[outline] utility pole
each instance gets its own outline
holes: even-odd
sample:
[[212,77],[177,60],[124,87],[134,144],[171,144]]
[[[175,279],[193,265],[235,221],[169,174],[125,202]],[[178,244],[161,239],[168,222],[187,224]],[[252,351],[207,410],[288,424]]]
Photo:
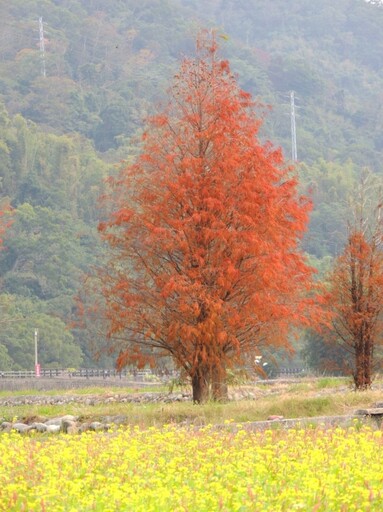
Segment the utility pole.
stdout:
[[34,332],[34,336],[35,358],[35,377],[40,377],[40,365],[38,362],[38,330],[36,327]]
[[45,56],[44,32],[44,29],[43,20],[41,16],[39,19],[39,34],[40,48],[41,68],[41,73],[44,78],[46,77]]
[[294,91],[290,91],[290,96],[291,118],[291,134],[292,156],[292,161],[295,162],[297,161],[297,148],[296,131],[295,110],[295,95]]

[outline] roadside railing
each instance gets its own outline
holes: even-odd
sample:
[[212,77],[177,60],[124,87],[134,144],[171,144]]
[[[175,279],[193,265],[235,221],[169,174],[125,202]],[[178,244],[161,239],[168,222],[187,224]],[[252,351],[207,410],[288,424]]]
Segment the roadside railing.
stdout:
[[306,368],[297,367],[293,368],[282,368],[284,367],[277,369],[277,374],[279,374],[279,377],[292,376],[304,376],[308,374],[309,370]]
[[[77,378],[92,379],[96,378],[100,379],[122,379],[140,382],[150,382],[167,381],[179,377],[179,372],[175,371],[155,371],[148,369],[140,370],[124,369],[120,371],[113,369],[82,368],[78,369],[62,369],[41,368],[39,378],[47,378],[51,379],[60,378]],[[0,371],[0,379],[30,379],[36,376],[34,370],[18,370],[14,371]],[[276,370],[276,378],[293,377],[298,377],[307,375],[308,371],[306,368],[282,368]]]
[[[151,370],[140,370],[134,371],[126,369],[119,371],[112,369],[94,369],[90,368],[72,369],[58,369],[41,368],[39,378],[48,378],[52,379],[57,378],[99,378],[106,379],[110,378],[119,379],[128,379],[136,381],[155,381],[172,378],[172,372],[154,372]],[[36,376],[34,371],[30,370],[18,370],[14,371],[0,371],[0,379],[26,379],[33,378]]]

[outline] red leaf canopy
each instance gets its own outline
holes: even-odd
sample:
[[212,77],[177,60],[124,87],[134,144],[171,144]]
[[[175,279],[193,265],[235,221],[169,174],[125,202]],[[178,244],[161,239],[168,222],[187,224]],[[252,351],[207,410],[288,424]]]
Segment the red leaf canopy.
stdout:
[[289,346],[286,335],[289,325],[302,322],[307,318],[307,298],[312,270],[307,266],[299,248],[299,241],[306,228],[310,203],[297,195],[297,182],[283,162],[281,152],[259,142],[257,137],[261,121],[254,113],[254,104],[249,94],[240,90],[227,62],[218,59],[214,37],[200,37],[196,58],[184,60],[169,93],[169,103],[162,113],[150,119],[143,140],[142,152],[134,164],[124,168],[117,179],[111,180],[112,190],[110,197],[113,213],[99,228],[112,249],[109,264],[101,273],[111,340],[121,340],[114,346],[120,350],[120,363],[143,362],[154,355],[168,354],[191,375],[202,365],[225,367],[268,344]]

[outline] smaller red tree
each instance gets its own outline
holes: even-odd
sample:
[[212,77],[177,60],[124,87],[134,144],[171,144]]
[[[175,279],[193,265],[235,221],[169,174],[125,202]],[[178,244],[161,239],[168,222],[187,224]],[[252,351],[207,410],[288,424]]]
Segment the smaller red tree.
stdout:
[[333,315],[332,326],[332,338],[352,354],[354,365],[352,370],[355,387],[361,390],[367,389],[371,386],[374,367],[377,363],[374,357],[377,348],[383,341],[382,331],[383,323],[383,235],[381,220],[382,201],[378,201],[378,206],[374,211],[370,211],[369,218],[365,212],[366,208],[366,178],[362,178],[360,200],[355,210],[356,214],[355,221],[349,228],[348,240],[343,253],[336,260],[333,271],[330,277],[330,290],[327,297],[327,303]]

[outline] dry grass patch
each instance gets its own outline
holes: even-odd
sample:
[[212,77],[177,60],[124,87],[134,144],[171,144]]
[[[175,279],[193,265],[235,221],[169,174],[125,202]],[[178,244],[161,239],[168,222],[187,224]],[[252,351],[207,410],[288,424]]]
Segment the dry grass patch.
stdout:
[[348,393],[315,397],[290,395],[267,397],[256,400],[245,400],[237,402],[221,403],[208,403],[201,405],[194,405],[190,402],[141,404],[125,403],[100,404],[93,406],[80,404],[52,405],[27,405],[12,407],[0,407],[0,416],[11,421],[16,417],[21,421],[31,417],[47,418],[67,414],[78,416],[83,420],[99,420],[108,416],[125,416],[127,424],[138,425],[142,427],[159,426],[166,424],[180,423],[202,425],[222,423],[228,420],[232,420],[236,422],[249,422],[267,419],[271,415],[280,415],[286,418],[291,418],[339,415],[353,413],[356,408],[367,407],[382,398],[382,393],[378,391],[371,391],[363,393],[347,392]]
[[[116,402],[91,405],[80,403],[70,403],[59,405],[43,405],[33,404],[13,406],[0,406],[0,417],[10,421],[16,418],[21,421],[32,417],[47,418],[70,414],[80,417],[84,420],[98,420],[106,417],[123,416],[128,424],[146,427],[177,423],[202,425],[223,423],[228,420],[239,422],[248,422],[264,420],[273,415],[279,415],[285,418],[293,418],[352,414],[358,408],[370,407],[374,402],[383,401],[382,383],[376,383],[376,389],[364,392],[355,392],[351,390],[346,379],[326,379],[304,379],[298,382],[282,382],[275,384],[263,384],[254,386],[236,387],[234,391],[248,391],[253,393],[255,399],[216,403],[211,402],[201,405],[195,405],[190,402],[161,403],[122,403]],[[130,389],[102,388],[97,395],[101,398],[110,394],[122,394],[130,392]],[[74,389],[67,394],[90,395],[95,396],[98,388],[88,388],[88,392],[83,389],[77,394]]]

